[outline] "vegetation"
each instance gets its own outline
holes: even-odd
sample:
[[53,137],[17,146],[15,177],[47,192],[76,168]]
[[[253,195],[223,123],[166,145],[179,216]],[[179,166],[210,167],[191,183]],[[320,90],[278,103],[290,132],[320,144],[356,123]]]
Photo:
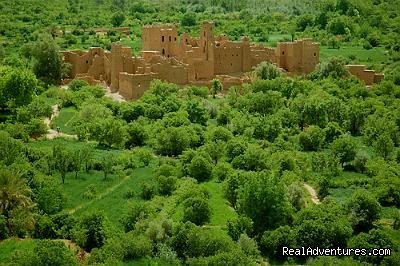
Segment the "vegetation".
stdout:
[[[0,263],[16,265],[253,265],[261,263],[295,265],[398,265],[400,250],[400,180],[400,117],[399,100],[400,94],[399,1],[366,1],[346,0],[320,1],[256,0],[234,1],[147,1],[101,0],[41,1],[0,2],[0,152]],[[143,97],[133,102],[117,102],[106,96],[103,88],[76,79],[67,86],[57,87],[71,66],[62,63],[61,50],[97,46],[110,49],[112,42],[118,41],[131,47],[136,54],[140,51],[141,28],[144,24],[179,23],[184,31],[198,35],[198,23],[206,19],[214,21],[216,34],[224,33],[236,41],[247,35],[252,41],[273,46],[280,42],[308,36],[321,43],[321,63],[311,75],[290,77],[279,71],[274,65],[263,62],[249,74],[252,83],[225,89],[217,78],[213,80],[211,88],[183,86],[154,81]],[[391,248],[392,256],[315,257],[282,256],[282,246]],[[385,73],[385,80],[368,88],[347,73],[345,63],[362,64]],[[48,126],[43,122],[52,118],[55,105],[61,112],[50,121],[50,127],[59,132],[57,139],[48,138]],[[128,27],[132,33],[128,36],[118,32],[116,27]],[[106,29],[106,34],[95,33],[98,28]]]

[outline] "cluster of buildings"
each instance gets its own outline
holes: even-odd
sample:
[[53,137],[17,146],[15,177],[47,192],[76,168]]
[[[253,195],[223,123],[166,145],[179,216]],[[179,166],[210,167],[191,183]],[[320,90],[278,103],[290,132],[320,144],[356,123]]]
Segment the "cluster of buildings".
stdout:
[[[319,44],[307,39],[280,43],[274,48],[251,44],[246,36],[239,42],[233,42],[223,35],[215,36],[213,32],[214,28],[213,23],[205,22],[201,25],[200,36],[196,38],[184,33],[179,36],[175,25],[153,25],[144,27],[142,35],[142,49],[141,56],[134,56],[130,47],[126,47],[114,42],[110,52],[100,48],[92,48],[87,51],[77,50],[63,52],[63,59],[72,65],[70,77],[87,80],[90,84],[105,84],[110,87],[112,92],[117,92],[127,99],[138,99],[148,88],[152,80],[158,79],[181,85],[202,85],[209,86],[214,78],[219,78],[224,88],[248,82],[249,78],[244,74],[250,71],[261,62],[266,61],[273,63],[290,75],[295,74],[306,74],[312,72],[319,62]],[[349,72],[363,73],[351,67]]]

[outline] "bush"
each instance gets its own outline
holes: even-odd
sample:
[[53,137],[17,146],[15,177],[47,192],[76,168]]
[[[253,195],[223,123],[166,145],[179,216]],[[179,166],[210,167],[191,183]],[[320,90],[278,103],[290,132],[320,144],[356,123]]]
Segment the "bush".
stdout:
[[68,86],[69,86],[69,88],[73,91],[77,91],[81,89],[81,88],[90,85],[84,80],[75,79],[71,81]]
[[237,241],[242,234],[250,235],[251,236],[253,232],[253,223],[251,219],[245,216],[243,216],[239,215],[238,217],[234,219],[228,220],[227,224],[227,228],[228,234],[234,241]]
[[6,219],[3,215],[0,215],[0,240],[6,239],[8,236],[8,230],[7,226]]
[[188,168],[190,176],[194,178],[200,182],[208,180],[211,176],[212,170],[212,166],[210,162],[204,157],[200,155],[196,155],[192,160]]
[[280,70],[274,65],[272,63],[264,61],[265,62],[261,62],[255,69],[255,72],[258,78],[262,79],[263,80],[271,80],[276,78],[280,76],[281,74]]
[[212,174],[213,178],[214,178],[221,182],[225,180],[232,172],[233,171],[232,167],[229,163],[223,162],[218,162],[216,166],[213,169]]
[[141,189],[141,198],[145,200],[149,200],[153,198],[155,194],[156,190],[154,184],[146,182],[140,185]]
[[299,134],[299,141],[300,145],[304,151],[317,151],[321,149],[322,148],[325,141],[325,133],[322,129],[317,126],[310,126],[304,131]]
[[106,239],[104,222],[105,224],[105,217],[103,213],[99,212],[94,212],[83,216],[79,222],[76,226],[74,232],[74,240],[82,247],[89,251],[90,251],[94,248],[98,248],[104,245]]
[[34,266],[39,265],[65,266],[70,266],[77,265],[73,254],[62,241],[39,240],[35,246],[33,251],[17,252],[14,256],[14,261],[18,265]]
[[184,14],[181,20],[181,24],[183,27],[187,27],[194,26],[197,24],[196,19],[196,14],[189,12]]
[[192,222],[197,225],[202,225],[207,222],[209,221],[211,214],[211,210],[207,198],[198,196],[197,196],[186,199],[183,203],[184,207],[183,221],[188,221]]
[[162,195],[170,195],[176,188],[177,178],[173,176],[165,177],[167,176],[158,176],[157,178],[158,192]]
[[359,190],[354,192],[347,206],[349,217],[355,231],[359,232],[362,231],[367,231],[372,228],[373,222],[377,220],[380,216],[381,207],[377,200],[372,194],[365,190]]
[[146,256],[150,256],[152,253],[152,243],[150,239],[146,236],[141,234],[137,236],[137,233],[133,232],[129,232],[123,237],[123,241],[122,245],[124,250],[124,259],[127,260],[131,260],[144,257]]

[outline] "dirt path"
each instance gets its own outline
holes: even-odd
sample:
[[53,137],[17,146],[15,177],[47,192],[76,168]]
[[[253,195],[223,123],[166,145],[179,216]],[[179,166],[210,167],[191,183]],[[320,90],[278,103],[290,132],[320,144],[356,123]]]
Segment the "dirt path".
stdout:
[[303,184],[306,189],[311,196],[311,199],[314,204],[320,204],[320,199],[319,201],[318,195],[315,189],[309,185],[305,183]]
[[45,117],[44,122],[48,128],[48,130],[46,135],[46,139],[52,140],[53,139],[59,137],[72,138],[77,139],[77,136],[75,135],[71,135],[60,132],[57,131],[51,128],[51,122],[58,116],[60,112],[59,107],[58,105],[53,105],[52,108],[52,114],[50,118],[46,118]]
[[121,179],[118,183],[113,186],[108,188],[103,192],[97,195],[96,197],[89,201],[81,204],[69,210],[68,211],[69,214],[73,214],[74,213],[78,210],[92,203],[92,202],[100,200],[114,191],[119,187],[125,183],[129,178],[129,176],[125,176],[125,177]]
[[102,85],[105,89],[106,93],[105,94],[106,96],[111,98],[115,101],[120,102],[126,102],[126,101],[118,92],[112,93],[110,87],[106,85],[108,84],[103,83],[105,84],[102,84]]

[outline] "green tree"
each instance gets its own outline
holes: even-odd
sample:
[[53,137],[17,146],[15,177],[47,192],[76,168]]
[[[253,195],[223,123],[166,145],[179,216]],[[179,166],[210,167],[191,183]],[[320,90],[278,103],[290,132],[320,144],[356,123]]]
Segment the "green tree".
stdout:
[[58,144],[53,146],[53,148],[52,155],[55,169],[59,171],[61,178],[62,184],[64,184],[66,175],[69,170],[71,165],[72,165],[72,159],[71,152],[61,145],[59,144]]
[[394,149],[394,142],[393,142],[391,137],[386,133],[376,137],[378,138],[374,141],[373,146],[375,150],[377,153],[378,154],[384,158],[387,159],[391,153]]
[[171,195],[172,193],[176,188],[177,178],[173,176],[169,176],[167,177],[162,175],[157,177],[157,182],[158,192],[162,195]]
[[348,163],[354,160],[357,150],[357,146],[354,139],[350,136],[343,136],[333,141],[331,145],[331,149],[333,153],[339,160],[343,168],[344,163]]
[[193,99],[187,101],[186,110],[189,116],[188,115],[189,120],[193,123],[197,123],[203,125],[205,125],[208,119],[208,113],[200,101]]
[[183,16],[181,20],[181,25],[184,27],[188,27],[195,26],[197,23],[196,18],[196,14],[195,14],[191,12],[186,12]]
[[254,223],[254,229],[255,233],[260,233],[269,229],[274,229],[289,222],[291,220],[292,210],[291,206],[287,198],[287,192],[282,183],[278,181],[278,179],[264,172],[255,174],[250,180],[248,180],[240,191],[239,191],[237,204],[239,213],[248,217],[251,218]]
[[114,155],[109,152],[102,156],[100,160],[101,168],[104,174],[104,180],[107,180],[109,175],[110,174],[112,173],[115,162]]
[[106,218],[102,212],[95,212],[84,215],[76,226],[74,233],[74,239],[80,246],[84,248],[88,251],[90,251],[94,248],[99,248],[104,245],[106,239],[105,228],[105,224]]
[[122,24],[125,20],[125,15],[121,12],[117,12],[116,14],[115,12],[111,18],[111,23],[114,27],[118,27],[122,25]]
[[265,254],[271,257],[280,259],[284,259],[286,257],[282,253],[282,247],[290,247],[295,245],[295,235],[293,230],[289,226],[285,225],[286,226],[281,226],[276,229],[272,231],[265,231],[262,236],[261,241],[261,248]]
[[352,229],[350,224],[340,208],[340,207],[333,203],[327,204],[323,203],[318,205],[314,205],[311,207],[303,209],[297,214],[294,220],[294,228],[296,237],[295,237],[297,245],[311,247],[322,247],[326,248],[333,247],[345,247],[352,233]]
[[228,220],[227,225],[227,230],[230,237],[235,241],[239,239],[242,234],[246,234],[247,235],[252,236],[253,232],[253,221],[249,218],[245,216],[240,215],[236,218]]
[[32,101],[35,94],[37,90],[38,84],[36,77],[30,72],[26,70],[14,69],[10,69],[3,73],[0,70],[0,106],[5,106],[9,108],[14,108],[26,105]]
[[35,266],[35,265],[52,266],[72,266],[77,265],[73,254],[62,241],[42,240],[38,240],[33,250],[33,251],[18,252],[14,255],[16,261],[18,265]]
[[318,78],[322,79],[326,78],[331,77],[335,79],[343,78],[349,76],[349,73],[345,66],[345,61],[339,58],[331,58],[327,60],[320,63],[312,74],[312,76]]
[[67,67],[63,64],[59,48],[54,40],[50,38],[45,37],[42,41],[35,43],[33,54],[34,60],[33,70],[37,77],[48,83],[53,83],[58,84],[62,78],[69,73],[65,73]]
[[127,133],[126,126],[124,121],[117,119],[113,117],[107,118],[99,118],[94,121],[92,125],[91,131],[91,135],[94,139],[98,141],[100,145],[107,147],[122,147],[126,141]]
[[[348,247],[353,248],[358,247],[362,247],[367,249],[378,248],[393,248],[394,244],[389,234],[381,229],[373,229],[366,233],[363,232],[355,236],[349,240]],[[355,259],[375,265],[381,265],[382,260],[386,257],[383,256],[365,256],[361,257],[355,257]],[[395,263],[391,265],[396,265]]]
[[212,165],[210,161],[205,158],[206,157],[200,155],[196,155],[192,160],[188,168],[190,176],[194,178],[200,182],[208,180],[211,176],[212,170]]
[[72,152],[72,164],[75,171],[75,179],[79,178],[78,177],[78,175],[82,168],[83,158],[83,154],[82,150],[78,149]]
[[188,134],[184,128],[179,128],[171,127],[163,130],[156,136],[156,149],[159,153],[163,155],[174,156],[180,155],[183,151],[189,147],[190,141]]
[[[31,198],[32,194],[31,190],[27,184],[25,179],[22,178],[20,173],[3,167],[0,167],[0,215],[4,216],[7,223],[7,227],[9,232],[13,234],[17,233],[18,229],[15,223],[19,222],[18,221],[18,214],[26,213],[30,211],[33,206],[33,203]],[[31,218],[30,215],[25,215],[24,219],[29,222]]]
[[192,222],[197,225],[202,225],[207,222],[208,222],[211,216],[211,209],[207,198],[198,196],[194,196],[187,199],[183,202],[184,207],[183,216],[183,220]]
[[216,95],[217,94],[222,91],[223,87],[222,89],[222,84],[219,79],[214,79],[212,80],[211,89],[211,93],[214,99]]
[[317,151],[321,149],[325,141],[325,133],[322,129],[317,126],[310,126],[304,131],[299,134],[299,141],[300,145],[304,151]]
[[80,151],[81,151],[81,156],[82,162],[85,166],[85,171],[87,172],[89,171],[89,167],[93,156],[94,150],[93,146],[89,144],[85,144]]
[[276,78],[280,76],[281,74],[280,70],[273,64],[269,62],[265,61],[263,62],[262,62],[255,68],[255,72],[258,78],[259,78],[263,80],[271,80]]
[[376,199],[372,194],[365,190],[356,190],[353,194],[350,200],[347,205],[348,212],[349,218],[353,226],[354,230],[358,232],[363,231],[367,231],[372,228],[373,222],[380,218],[381,207]]

